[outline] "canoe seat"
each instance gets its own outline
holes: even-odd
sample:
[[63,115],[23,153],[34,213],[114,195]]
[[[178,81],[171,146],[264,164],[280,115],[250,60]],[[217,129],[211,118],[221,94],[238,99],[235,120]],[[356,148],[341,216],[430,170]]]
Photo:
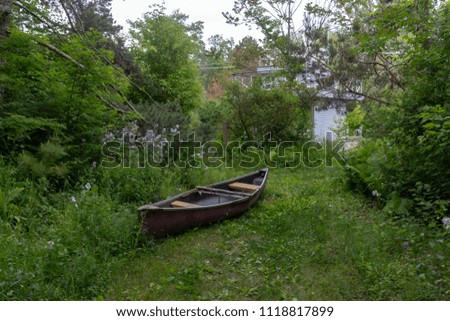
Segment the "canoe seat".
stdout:
[[242,183],[238,182],[233,182],[235,183],[230,183],[229,186],[232,189],[248,192],[252,192],[257,190],[261,187],[260,186],[251,184]]
[[186,202],[180,201],[175,201],[171,203],[172,208],[173,207],[180,208],[195,208],[199,207],[198,205]]

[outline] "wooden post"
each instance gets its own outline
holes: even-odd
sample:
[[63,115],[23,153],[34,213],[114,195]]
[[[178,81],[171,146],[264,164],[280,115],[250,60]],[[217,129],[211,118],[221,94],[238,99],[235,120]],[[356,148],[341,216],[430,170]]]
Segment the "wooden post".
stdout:
[[223,120],[222,126],[223,138],[223,143],[224,147],[226,147],[228,143],[228,124],[227,120]]

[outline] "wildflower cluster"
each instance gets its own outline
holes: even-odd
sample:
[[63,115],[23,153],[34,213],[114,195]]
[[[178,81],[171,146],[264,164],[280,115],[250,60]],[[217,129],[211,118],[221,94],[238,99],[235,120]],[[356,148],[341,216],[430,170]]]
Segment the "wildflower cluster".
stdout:
[[142,128],[139,127],[136,120],[129,125],[123,128],[119,133],[115,134],[111,132],[107,133],[103,138],[103,143],[118,142],[123,146],[134,149],[140,146],[151,147],[154,153],[157,154],[162,155],[165,149],[173,139],[173,137],[180,134],[180,125],[176,125],[172,128],[160,128],[159,124],[154,124],[152,129],[146,130],[144,135],[142,132]]

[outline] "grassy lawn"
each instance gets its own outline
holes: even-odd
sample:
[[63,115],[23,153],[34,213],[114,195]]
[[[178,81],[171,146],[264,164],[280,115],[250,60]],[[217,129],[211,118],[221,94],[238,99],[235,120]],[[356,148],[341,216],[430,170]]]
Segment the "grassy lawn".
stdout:
[[[448,252],[444,251],[449,244],[438,247],[442,240],[436,240],[436,245],[432,247],[424,229],[411,223],[393,223],[388,221],[382,212],[375,207],[372,201],[345,190],[339,180],[340,168],[320,168],[316,169],[281,169],[271,170],[266,190],[260,201],[254,207],[239,218],[221,222],[206,228],[197,229],[176,237],[158,241],[148,248],[137,251],[122,257],[111,277],[109,290],[104,295],[105,300],[427,300],[444,299],[449,296]],[[203,176],[199,181],[226,174],[217,172]]]

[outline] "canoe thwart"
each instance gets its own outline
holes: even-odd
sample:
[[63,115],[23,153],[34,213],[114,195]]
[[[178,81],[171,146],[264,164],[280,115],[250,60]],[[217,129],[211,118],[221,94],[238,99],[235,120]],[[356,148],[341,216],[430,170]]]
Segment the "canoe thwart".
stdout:
[[196,186],[197,190],[201,191],[205,191],[213,193],[215,193],[218,195],[230,195],[234,197],[240,198],[244,198],[248,197],[248,193],[244,193],[239,191],[231,191],[222,189],[218,189],[204,186]]
[[258,185],[249,184],[237,182],[234,182],[229,184],[229,187],[232,189],[248,192],[252,192],[257,190],[261,187]]
[[173,201],[171,204],[172,207],[181,208],[196,208],[201,206],[195,204],[181,201],[176,200],[178,201]]

